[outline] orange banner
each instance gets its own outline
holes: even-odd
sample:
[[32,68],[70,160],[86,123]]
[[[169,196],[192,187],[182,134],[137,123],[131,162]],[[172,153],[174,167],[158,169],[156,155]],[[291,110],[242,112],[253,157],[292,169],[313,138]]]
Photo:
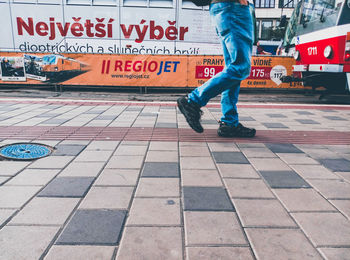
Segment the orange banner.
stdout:
[[[0,83],[33,84],[51,84],[74,85],[105,86],[173,87],[195,87],[199,86],[224,69],[224,59],[220,56],[187,56],[165,55],[118,55],[96,54],[36,54],[8,53],[2,52],[0,55],[1,71]],[[259,57],[252,58],[252,67],[250,76],[242,82],[242,88],[285,88],[302,86],[291,86],[280,81],[281,76],[293,74],[291,70],[295,60],[289,57]]]

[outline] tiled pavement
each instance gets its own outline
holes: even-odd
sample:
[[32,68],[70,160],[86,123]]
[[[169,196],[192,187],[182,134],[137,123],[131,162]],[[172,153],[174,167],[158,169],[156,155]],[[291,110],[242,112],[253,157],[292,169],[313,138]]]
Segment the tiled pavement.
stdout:
[[221,109],[214,103],[204,109],[203,125],[206,130],[203,135],[193,134],[173,104],[118,103],[36,100],[1,100],[0,105],[0,135],[1,145],[23,141],[43,143],[57,148],[51,156],[32,162],[0,161],[0,259],[177,259],[269,259],[350,259],[350,107],[337,106],[263,105],[242,104],[240,108],[240,115],[243,123],[258,130],[256,139],[220,139],[214,135]]

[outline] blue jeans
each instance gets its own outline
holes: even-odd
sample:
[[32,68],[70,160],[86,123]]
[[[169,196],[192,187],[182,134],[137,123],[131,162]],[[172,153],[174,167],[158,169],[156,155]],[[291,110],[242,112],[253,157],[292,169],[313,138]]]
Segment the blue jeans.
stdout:
[[254,37],[254,30],[250,8],[254,8],[253,5],[245,6],[235,2],[221,2],[210,5],[210,15],[215,23],[217,32],[220,38],[222,44],[225,63],[225,67],[223,71],[219,73],[201,86],[197,88],[189,94],[189,100],[197,103],[201,106],[205,106],[210,99],[221,93],[221,107],[223,115],[221,121],[232,126],[237,126],[239,122],[238,118],[237,105],[241,81],[249,76],[251,63],[252,48]]

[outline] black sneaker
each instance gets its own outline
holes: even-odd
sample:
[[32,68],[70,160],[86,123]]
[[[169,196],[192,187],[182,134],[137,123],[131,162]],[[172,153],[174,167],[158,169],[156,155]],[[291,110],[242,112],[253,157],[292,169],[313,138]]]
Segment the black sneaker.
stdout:
[[177,98],[177,103],[180,110],[186,119],[187,122],[191,128],[195,131],[199,133],[203,133],[203,128],[201,125],[200,120],[202,113],[202,112],[199,105],[193,102],[188,103],[188,98],[186,97],[182,97],[178,99]]
[[256,133],[256,130],[252,128],[248,128],[239,123],[236,127],[227,125],[225,122],[219,122],[220,124],[219,128],[217,132],[219,136],[224,137],[243,137],[247,138],[254,137]]

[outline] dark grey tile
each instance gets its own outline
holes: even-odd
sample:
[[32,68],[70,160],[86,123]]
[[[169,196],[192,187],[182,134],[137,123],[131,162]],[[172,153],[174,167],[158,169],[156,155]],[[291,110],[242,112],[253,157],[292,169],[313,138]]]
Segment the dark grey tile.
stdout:
[[295,120],[302,124],[320,124],[320,123],[315,121],[311,119],[297,119]]
[[156,126],[156,128],[177,128],[177,124],[175,123],[157,123]]
[[209,108],[207,109],[211,112],[221,112],[221,108]]
[[176,177],[176,178],[180,177],[179,170],[179,164],[174,162],[144,162],[144,167],[142,171],[142,177]]
[[322,110],[324,109],[318,111],[330,113],[335,112],[336,112],[336,110],[328,109]]
[[325,116],[323,117],[330,120],[341,121],[348,121],[344,118],[343,118],[336,116]]
[[156,117],[159,115],[157,113],[143,112],[138,116],[152,117]]
[[58,177],[52,181],[39,193],[38,197],[81,197],[85,196],[92,183],[95,179],[91,177]]
[[121,210],[77,210],[76,212],[59,237],[56,244],[61,245],[116,245],[119,243],[127,211]]
[[238,120],[243,121],[257,121],[255,119],[249,116],[242,116],[238,118],[240,119]]
[[46,124],[62,124],[66,122],[67,121],[69,120],[66,119],[51,119],[47,120],[41,123]]
[[57,149],[51,154],[54,156],[77,156],[81,151],[85,149],[86,145],[77,145],[71,144],[73,145],[65,144],[60,144],[62,145],[57,145],[55,148]]
[[293,171],[260,171],[261,174],[271,188],[311,188],[311,186],[302,178],[296,173]]
[[293,111],[296,113],[300,115],[314,115],[314,114],[308,111]]
[[129,107],[124,111],[141,111],[143,108],[144,107]]
[[288,127],[281,123],[261,123],[268,128],[288,128]]
[[212,152],[213,157],[216,163],[239,164],[249,164],[249,162],[245,156],[240,152]]
[[269,116],[271,118],[286,118],[286,116],[282,114],[267,114],[267,116]]
[[218,125],[218,122],[215,120],[201,120],[201,123],[204,124]]
[[349,161],[345,159],[317,159],[319,162],[327,168],[335,172],[350,172],[350,161]]
[[303,153],[303,151],[302,151],[296,147],[292,144],[287,144],[271,143],[267,143],[269,144],[265,144],[267,148],[269,148],[272,152],[277,153]]
[[233,206],[225,189],[221,187],[183,187],[184,206],[184,210],[193,211],[235,211]]

